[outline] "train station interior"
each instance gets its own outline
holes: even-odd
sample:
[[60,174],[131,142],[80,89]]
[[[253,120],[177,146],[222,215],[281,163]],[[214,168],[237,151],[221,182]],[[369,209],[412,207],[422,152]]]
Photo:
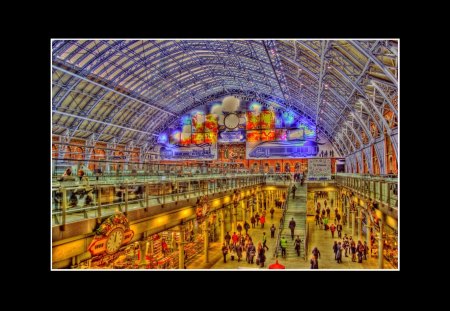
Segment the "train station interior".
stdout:
[[51,39],[51,46],[51,240],[51,270],[176,270],[180,271],[213,270],[399,270],[399,39],[313,39],[163,39]]

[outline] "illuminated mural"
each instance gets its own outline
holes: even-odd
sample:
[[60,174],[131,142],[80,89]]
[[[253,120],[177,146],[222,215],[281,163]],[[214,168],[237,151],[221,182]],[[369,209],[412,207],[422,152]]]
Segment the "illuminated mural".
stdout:
[[215,160],[218,152],[217,143],[246,143],[246,159],[308,158],[325,155],[322,151],[332,149],[331,144],[319,142],[314,125],[308,120],[289,110],[284,110],[275,104],[264,104],[254,101],[244,101],[232,96],[227,96],[222,101],[208,104],[202,108],[197,108],[182,116],[174,127],[160,135],[158,142],[162,147],[160,151],[161,159],[176,160],[196,159]]

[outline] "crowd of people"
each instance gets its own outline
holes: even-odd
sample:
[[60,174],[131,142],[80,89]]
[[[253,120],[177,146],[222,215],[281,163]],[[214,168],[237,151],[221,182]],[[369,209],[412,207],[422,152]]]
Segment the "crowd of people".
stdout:
[[[223,262],[226,263],[228,254],[229,254],[232,261],[236,260],[239,262],[242,260],[250,264],[256,264],[263,268],[266,260],[266,251],[270,250],[267,244],[267,237],[264,231],[261,240],[255,245],[251,236],[246,229],[245,234],[242,231],[234,232],[232,236],[228,231],[224,237],[225,241],[221,247],[223,258]],[[273,240],[276,229],[273,223],[272,225],[271,230],[271,237]],[[249,224],[245,221],[244,228],[245,228],[249,228]]]

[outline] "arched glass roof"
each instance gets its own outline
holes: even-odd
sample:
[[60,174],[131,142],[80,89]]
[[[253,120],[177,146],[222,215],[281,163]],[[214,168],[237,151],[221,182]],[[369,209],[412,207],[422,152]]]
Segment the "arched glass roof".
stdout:
[[52,40],[52,131],[54,135],[139,146],[154,142],[158,134],[186,112],[209,101],[217,100],[229,95],[243,96],[260,100],[272,100],[307,117],[317,124],[318,131],[327,138],[342,155],[349,154],[373,142],[385,133],[389,134],[398,124],[398,40]]

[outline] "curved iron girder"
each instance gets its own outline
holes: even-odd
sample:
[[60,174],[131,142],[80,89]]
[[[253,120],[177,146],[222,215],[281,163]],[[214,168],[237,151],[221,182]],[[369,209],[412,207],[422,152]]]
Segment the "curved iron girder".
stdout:
[[369,52],[356,41],[349,41],[349,43],[359,50],[359,51],[367,57],[372,60],[372,62],[376,64],[394,84],[398,89],[398,83],[396,78],[385,65],[372,54],[372,52]]
[[372,84],[374,87],[382,96],[388,103],[391,109],[398,119],[398,112],[396,108],[394,106],[392,102],[382,89],[377,83],[376,81],[372,81]]
[[348,155],[351,151],[350,147],[348,146],[347,145],[341,136],[334,136],[336,140],[340,142],[341,147],[342,145],[343,152],[345,148],[345,152],[341,155]]
[[[353,142],[347,134],[345,130],[344,132],[344,127],[341,131],[341,132],[347,139],[351,144],[353,148],[353,150],[357,150],[357,149]],[[360,141],[361,145],[363,144]]]
[[332,137],[330,140],[330,141],[335,149],[339,151],[339,156],[345,155],[347,152],[347,148],[345,145],[345,149],[342,143],[342,141],[338,140],[337,137]]
[[53,65],[52,66],[52,67],[61,71],[68,74],[88,82],[92,84],[108,90],[111,92],[115,93],[132,100],[140,103],[144,105],[149,106],[164,113],[172,115],[177,115],[170,112],[156,106],[152,105],[130,96],[119,92],[113,89],[98,83],[87,78],[71,72],[57,66]]
[[[72,76],[68,80],[67,84],[69,84],[68,81],[72,82],[69,88],[64,88],[60,87],[60,89],[52,98],[52,105],[54,109],[55,109],[59,108],[64,101],[68,96],[70,94],[71,90],[75,89],[78,84],[80,83],[81,79],[78,79]],[[67,91],[58,99],[59,94],[64,91],[63,90]],[[62,77],[61,77],[56,81],[60,81]],[[53,99],[55,99],[55,103],[54,101]],[[55,72],[57,72],[56,69]]]
[[[347,101],[338,93],[331,88],[329,90],[339,102],[343,103],[342,104],[350,109],[350,111],[355,112],[354,107],[348,104],[348,100],[350,100],[352,95],[351,94]],[[319,77],[318,77],[313,73],[299,63],[295,61],[284,55],[280,56],[288,60],[306,72],[313,78],[317,81],[319,81]],[[351,83],[354,89],[355,90],[359,90],[357,91],[364,95],[363,96],[367,98],[367,93],[363,90],[355,83],[343,73],[339,70],[339,72],[343,75],[345,79]],[[363,124],[363,123],[357,115],[356,113],[358,124],[359,122],[365,130],[369,138],[373,139],[370,132]],[[304,82],[300,80],[290,75],[288,75],[292,78],[301,83],[303,83]],[[363,71],[360,76],[361,77],[363,76],[364,72],[365,71]],[[337,127],[338,123],[336,123]],[[331,130],[334,131],[334,129]]]
[[[334,96],[338,101],[344,105],[344,107],[348,107],[350,110],[354,115],[357,121],[362,127],[364,129],[370,140],[374,140],[370,132],[364,124],[363,122],[357,114],[353,106],[347,103],[350,99],[350,97],[347,101],[343,98],[342,98],[340,94],[335,91],[331,88],[329,90]],[[292,78],[301,83],[303,83],[303,82],[295,77],[288,75]],[[331,129],[332,132],[334,132],[334,129]],[[335,126],[339,125],[337,122]],[[330,119],[332,119],[331,116]]]
[[[340,137],[342,141],[343,142],[345,143],[344,139],[344,135],[346,139],[347,137],[347,141],[351,143],[349,144],[354,148],[352,149],[348,148],[349,150],[353,150],[353,153],[356,149],[356,146],[354,145],[352,140],[350,138],[345,131],[342,131],[343,136]],[[347,153],[350,154],[350,153],[351,152]]]
[[[332,89],[329,89],[330,92],[333,93],[336,98],[343,104],[350,109],[350,113],[354,116],[356,120],[364,130],[369,138],[370,141],[374,140],[369,130],[365,125],[363,121],[357,113],[357,112],[353,106],[347,103],[349,102],[351,98],[349,98],[346,102],[344,98],[342,98],[337,92]],[[370,112],[370,116],[373,118],[372,114]],[[339,126],[339,123],[335,124]],[[333,128],[334,132],[335,128]]]
[[[388,134],[390,135],[391,131],[390,127],[382,113],[379,110],[376,104],[377,103],[372,102],[372,100],[371,99],[367,100],[367,101],[375,111],[382,122]],[[364,103],[366,102],[362,99],[359,99]],[[373,100],[374,102],[375,100],[375,94]],[[383,133],[383,128],[382,131],[379,133]]]
[[[110,69],[111,66],[104,66],[104,62],[108,61],[107,59],[111,57],[115,53],[121,50],[119,49],[126,48],[134,43],[136,41],[115,41],[112,45],[106,41],[102,41],[102,43],[110,47],[106,48],[84,66],[83,67],[82,72],[87,72],[87,74],[94,72],[99,66],[103,65],[105,68],[95,75],[100,76],[106,70]],[[122,65],[115,63],[112,70],[108,73],[110,75],[117,70],[121,69],[122,71],[119,76],[123,75],[123,79],[128,78],[129,68],[135,65],[131,65],[125,69]],[[117,82],[113,81],[108,82],[108,86],[112,85],[116,88],[122,80],[118,80]],[[85,54],[95,54],[96,50],[92,50],[85,49],[88,53]],[[129,60],[131,60],[130,57],[123,52],[120,53]],[[132,92],[131,96],[132,94],[139,98],[140,94]],[[104,80],[108,80],[107,76]],[[89,67],[90,71],[87,71]]]

